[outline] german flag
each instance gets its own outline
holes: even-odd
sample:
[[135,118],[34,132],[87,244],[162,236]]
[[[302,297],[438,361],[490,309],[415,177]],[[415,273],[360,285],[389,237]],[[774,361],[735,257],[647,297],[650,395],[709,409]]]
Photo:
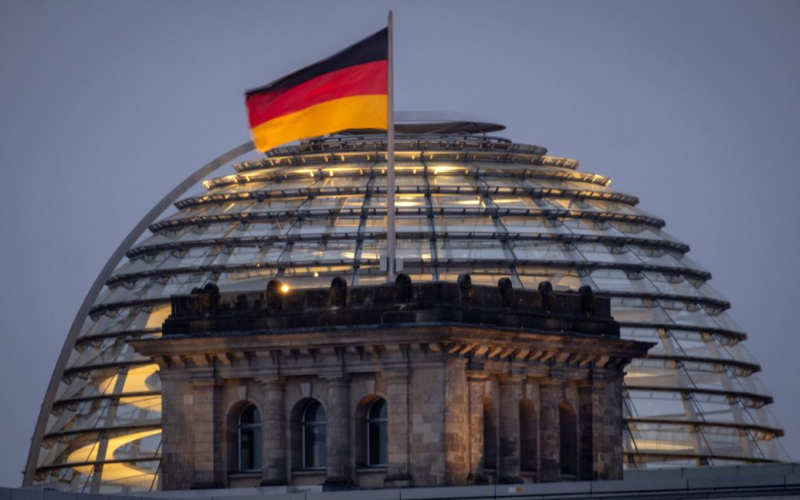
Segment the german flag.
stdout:
[[388,67],[388,27],[369,37],[324,60],[295,72],[258,89],[251,90],[246,93],[246,103],[253,140],[258,150],[262,152],[292,141],[353,129],[388,129],[387,99],[388,87],[387,71]]

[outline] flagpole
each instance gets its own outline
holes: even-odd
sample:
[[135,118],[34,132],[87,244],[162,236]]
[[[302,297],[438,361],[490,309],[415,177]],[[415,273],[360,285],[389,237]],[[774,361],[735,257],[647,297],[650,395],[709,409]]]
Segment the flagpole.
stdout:
[[395,140],[394,117],[393,86],[393,13],[389,10],[388,19],[388,82],[387,94],[388,110],[387,147],[387,251],[388,255],[387,276],[387,281],[391,282],[395,278],[396,260],[395,208],[395,181],[394,162]]

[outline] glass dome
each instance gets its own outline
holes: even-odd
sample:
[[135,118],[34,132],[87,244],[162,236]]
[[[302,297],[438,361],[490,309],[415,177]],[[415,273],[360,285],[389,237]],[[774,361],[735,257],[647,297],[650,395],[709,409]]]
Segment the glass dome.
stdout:
[[[500,278],[510,277],[516,287],[536,289],[540,281],[549,280],[556,289],[576,289],[585,284],[612,301],[613,316],[622,324],[623,337],[657,343],[647,358],[632,362],[625,379],[625,463],[628,468],[721,465],[787,460],[777,438],[784,432],[767,407],[773,400],[755,374],[761,368],[744,346],[746,335],[728,315],[729,303],[709,285],[710,274],[686,255],[690,247],[663,231],[664,221],[638,208],[637,197],[609,190],[607,177],[580,171],[576,160],[551,156],[542,147],[518,144],[465,129],[434,134],[404,133],[398,128],[396,159],[397,253],[413,281],[455,281],[460,273],[470,272],[474,283],[495,285]],[[169,297],[213,281],[224,291],[264,290],[269,280],[276,277],[294,288],[326,286],[334,276],[343,276],[351,286],[385,282],[378,262],[386,243],[386,154],[385,135],[339,135],[271,151],[257,160],[236,164],[230,174],[203,180],[200,194],[184,198],[148,228],[150,233],[127,249],[127,257],[113,272],[71,341],[65,345],[65,369],[57,368],[32,447],[26,484],[45,485],[63,490],[108,493],[158,489],[161,409],[160,383],[155,366],[135,353],[125,339],[160,335],[161,323],[170,314]]]

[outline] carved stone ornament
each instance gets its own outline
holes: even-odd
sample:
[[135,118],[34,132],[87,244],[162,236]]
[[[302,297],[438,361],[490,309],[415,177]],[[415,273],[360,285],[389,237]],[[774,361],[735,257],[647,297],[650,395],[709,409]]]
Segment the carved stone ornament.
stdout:
[[395,300],[399,303],[406,303],[411,300],[412,296],[411,278],[405,273],[397,274],[395,281]]
[[501,300],[503,307],[511,307],[514,301],[515,295],[511,279],[506,277],[507,278],[501,278],[498,282],[498,287],[500,291],[501,296]]
[[466,274],[460,274],[457,279],[457,282],[459,286],[461,295],[461,299],[463,303],[468,303],[472,301],[474,294],[474,289],[472,283],[471,278],[469,274],[465,273]]
[[331,283],[329,293],[330,303],[331,307],[342,307],[346,306],[347,286],[347,282],[341,277],[334,277]]
[[550,314],[553,310],[555,300],[555,296],[553,292],[552,284],[548,281],[544,281],[538,284],[538,289],[542,298],[542,309]]
[[283,307],[283,296],[281,290],[282,284],[277,278],[269,281],[266,292],[266,298],[267,308],[270,310],[281,310]]
[[220,294],[219,289],[215,283],[207,283],[202,289],[200,296],[200,305],[202,310],[205,314],[209,314],[215,311],[217,307]]
[[579,291],[581,298],[581,304],[583,313],[587,316],[593,316],[596,311],[596,301],[592,290],[590,286],[586,285],[580,287]]

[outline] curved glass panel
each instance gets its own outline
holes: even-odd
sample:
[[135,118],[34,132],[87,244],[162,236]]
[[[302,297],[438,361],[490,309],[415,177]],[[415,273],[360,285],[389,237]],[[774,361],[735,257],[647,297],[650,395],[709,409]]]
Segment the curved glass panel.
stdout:
[[[544,150],[486,136],[435,137],[397,136],[397,250],[414,281],[455,281],[460,273],[470,272],[474,283],[492,285],[509,276],[516,287],[536,289],[543,280],[560,290],[591,286],[597,294],[611,298],[613,316],[623,324],[623,337],[656,342],[648,358],[634,361],[627,369],[624,407],[627,423],[624,436],[626,467],[668,467],[781,461],[787,458],[777,438],[784,432],[768,408],[773,399],[754,374],[761,368],[745,347],[743,331],[728,314],[729,303],[709,284],[710,274],[686,255],[689,247],[663,230],[664,221],[636,207],[637,197],[608,189],[608,178],[578,170],[575,160],[542,155]],[[118,267],[85,320],[60,380],[41,443],[36,444],[34,484],[80,492],[121,493],[158,488],[161,413],[160,384],[155,366],[138,356],[125,342],[126,337],[159,336],[161,325],[170,312],[169,297],[214,282],[225,292],[263,290],[275,276],[294,288],[326,286],[334,276],[342,276],[351,287],[384,282],[378,261],[386,246],[386,164],[375,155],[382,138],[336,136],[287,149],[279,149],[196,186],[201,192],[176,203],[177,211],[166,214],[128,253],[129,258]],[[324,463],[324,410],[318,404],[321,415],[308,415],[309,463]],[[381,416],[370,416],[370,430],[381,443]],[[384,448],[377,447],[375,463],[383,463]]]

